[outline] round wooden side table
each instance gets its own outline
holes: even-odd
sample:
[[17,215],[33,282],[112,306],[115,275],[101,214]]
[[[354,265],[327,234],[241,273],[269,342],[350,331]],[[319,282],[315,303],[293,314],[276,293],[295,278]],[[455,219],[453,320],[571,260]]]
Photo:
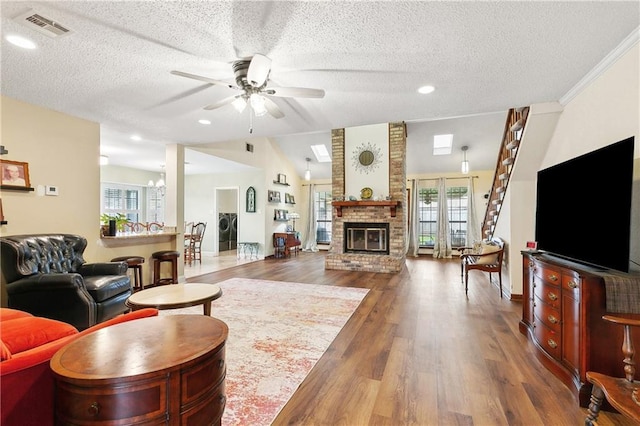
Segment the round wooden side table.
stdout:
[[103,425],[170,424],[219,424],[226,403],[225,388],[226,367],[224,346],[228,335],[228,326],[223,322],[210,316],[196,315],[174,315],[140,319],[108,327],[86,335],[59,350],[50,361],[55,379],[55,408],[57,424],[85,424],[94,423]]

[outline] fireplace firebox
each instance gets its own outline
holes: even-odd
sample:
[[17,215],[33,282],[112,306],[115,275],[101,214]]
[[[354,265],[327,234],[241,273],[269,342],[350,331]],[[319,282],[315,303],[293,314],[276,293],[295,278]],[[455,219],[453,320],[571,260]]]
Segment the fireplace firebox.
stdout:
[[344,253],[389,254],[389,246],[388,242],[389,228],[389,223],[344,223]]

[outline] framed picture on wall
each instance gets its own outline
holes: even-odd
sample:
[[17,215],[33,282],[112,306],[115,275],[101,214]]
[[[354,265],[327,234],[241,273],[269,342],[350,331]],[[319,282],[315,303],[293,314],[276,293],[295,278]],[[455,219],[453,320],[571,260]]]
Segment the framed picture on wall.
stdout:
[[30,183],[28,167],[28,163],[6,160],[0,160],[1,174],[1,185],[28,188],[30,187]]
[[246,212],[250,212],[252,213],[256,212],[256,192],[254,188],[253,187],[249,187],[246,192]]
[[286,184],[287,182],[286,175],[282,174],[278,174],[277,177],[277,182],[281,184]]

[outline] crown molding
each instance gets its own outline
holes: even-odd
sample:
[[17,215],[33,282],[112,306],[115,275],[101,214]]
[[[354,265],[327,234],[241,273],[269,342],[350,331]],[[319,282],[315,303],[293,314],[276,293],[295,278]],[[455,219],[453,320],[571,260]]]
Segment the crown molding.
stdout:
[[639,42],[640,38],[640,26],[633,31],[613,50],[606,56],[574,86],[563,96],[560,98],[559,103],[564,107],[585,88],[588,86],[601,75],[620,58],[630,50],[633,46]]

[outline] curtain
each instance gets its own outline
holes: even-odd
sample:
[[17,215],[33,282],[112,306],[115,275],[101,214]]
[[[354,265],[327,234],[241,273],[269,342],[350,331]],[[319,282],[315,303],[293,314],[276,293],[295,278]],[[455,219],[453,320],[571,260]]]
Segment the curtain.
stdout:
[[315,212],[315,184],[309,184],[309,191],[307,211],[307,215],[308,221],[306,229],[307,235],[302,250],[315,252],[319,251],[316,238],[317,234],[317,224]]
[[433,254],[434,258],[452,258],[452,247],[449,222],[447,196],[445,178],[438,178],[437,188],[438,186],[438,212],[437,217],[436,240],[434,245]]
[[468,179],[468,206],[467,229],[466,243],[464,244],[468,247],[472,247],[475,241],[481,241],[479,223],[477,219],[475,203],[474,184],[474,180],[471,176]]
[[406,252],[407,255],[417,257],[419,248],[418,235],[419,218],[418,214],[418,210],[420,199],[418,189],[418,181],[412,178],[411,182],[410,197],[411,197],[410,204],[410,208],[408,212],[409,223],[408,226]]

